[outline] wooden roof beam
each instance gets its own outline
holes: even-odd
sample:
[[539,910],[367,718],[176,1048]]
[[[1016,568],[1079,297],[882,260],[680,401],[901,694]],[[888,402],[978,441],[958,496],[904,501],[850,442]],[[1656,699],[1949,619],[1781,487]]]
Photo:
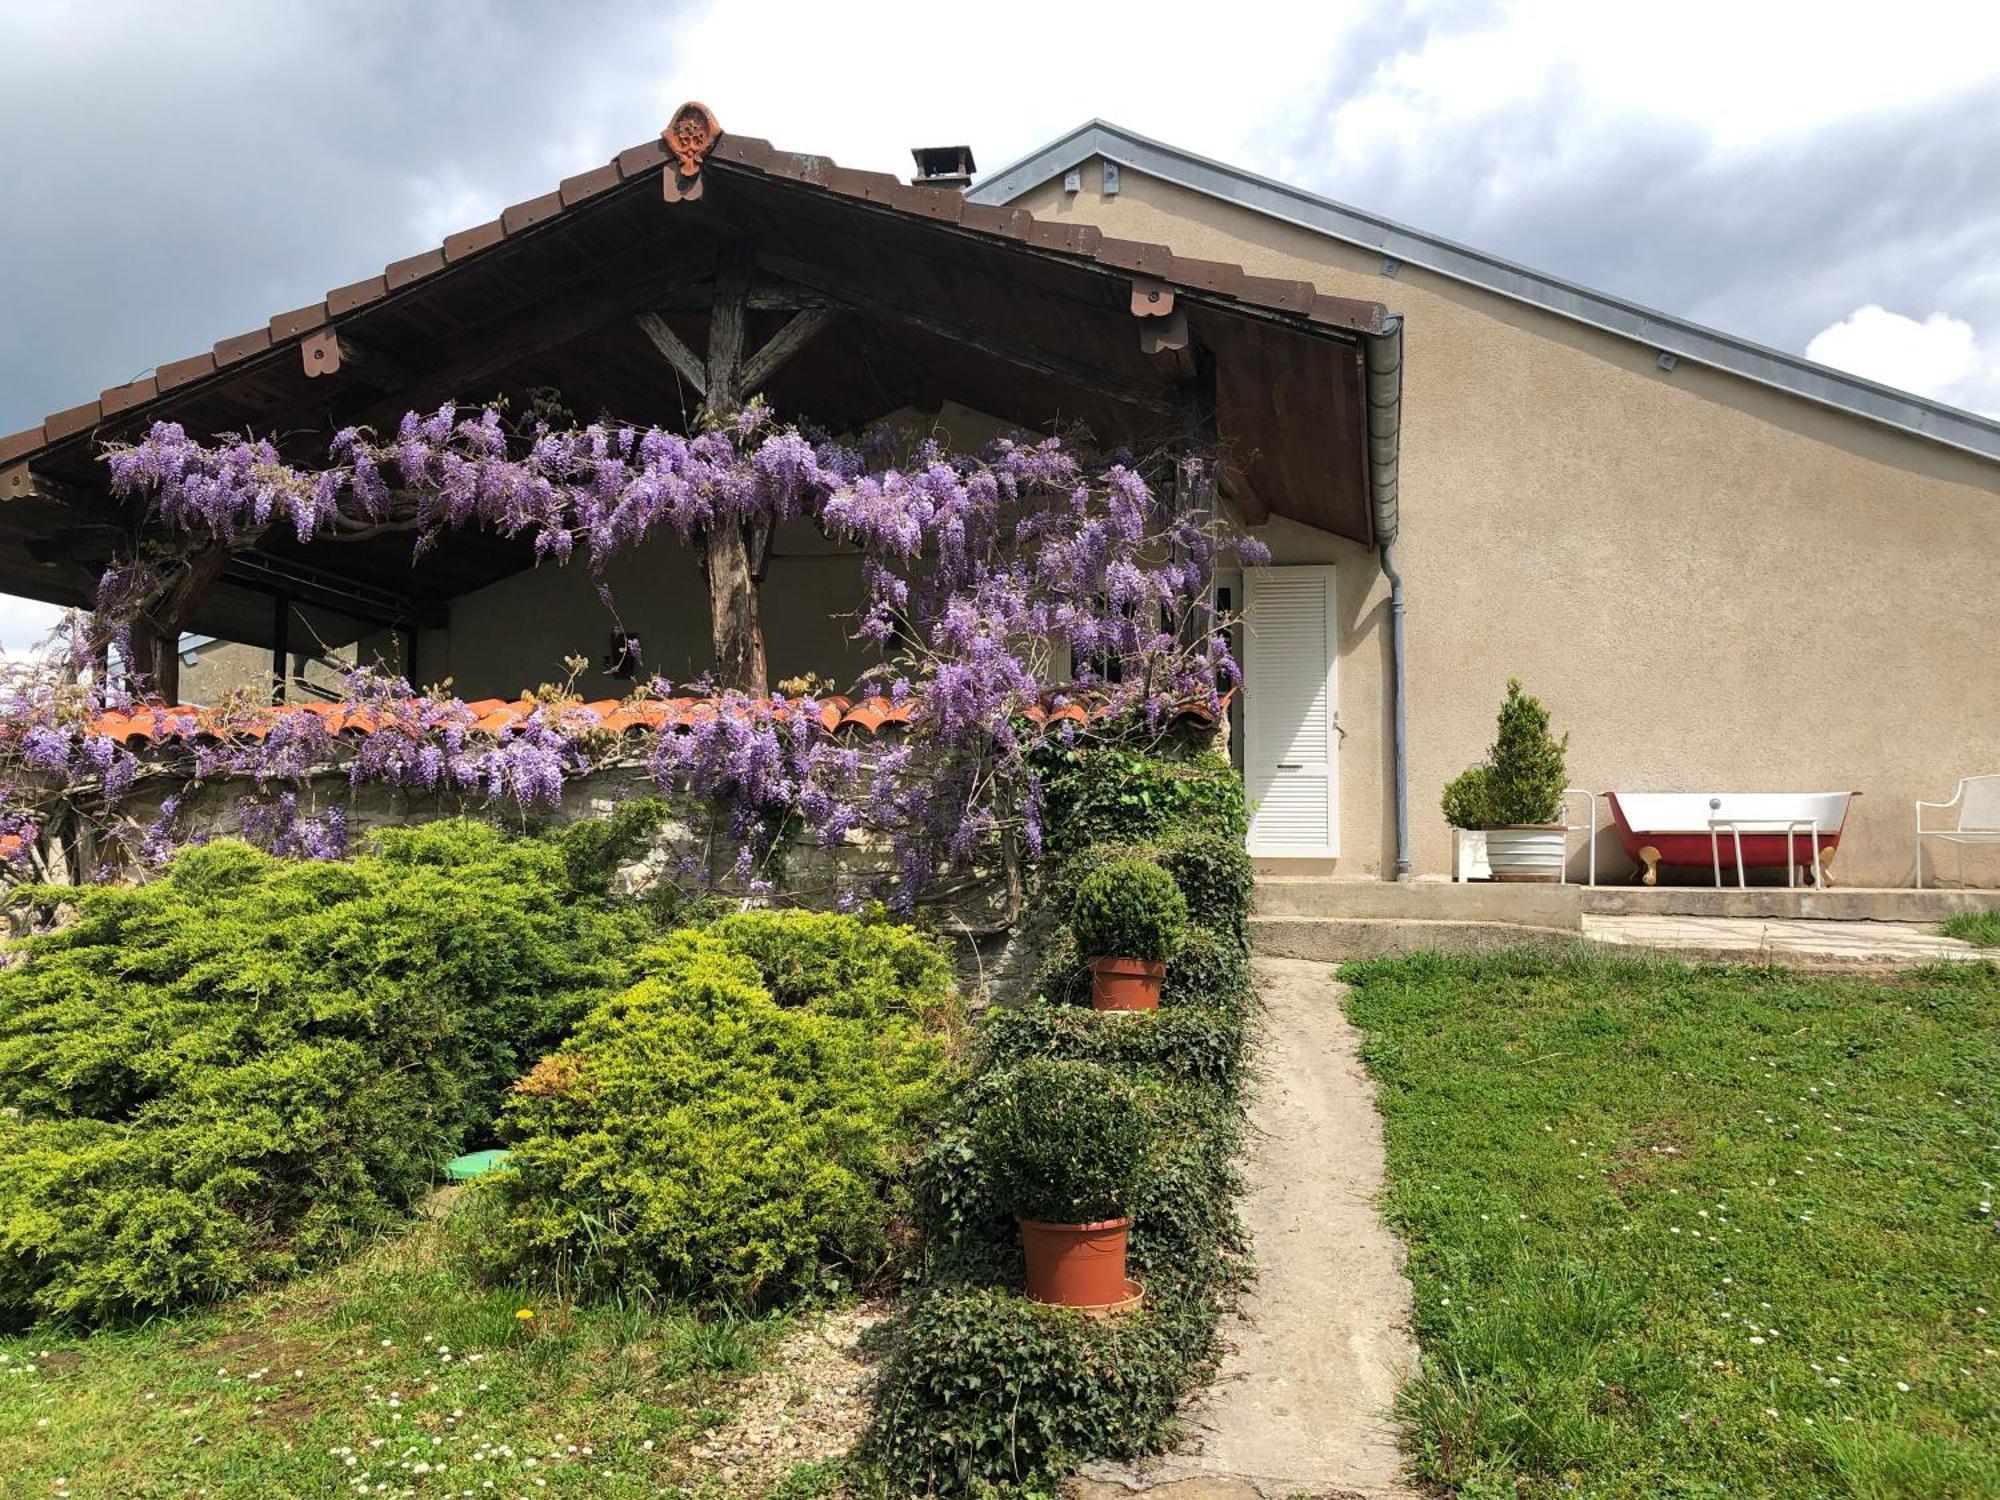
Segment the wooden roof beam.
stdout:
[[760,348],[742,365],[741,388],[747,394],[754,394],[774,376],[782,366],[831,323],[837,315],[832,309],[814,308],[797,312]]
[[811,268],[787,263],[773,263],[780,274],[818,291],[854,310],[901,323],[979,351],[1008,364],[1159,415],[1172,415],[1176,409],[1171,399],[1161,392],[1145,390],[1088,364],[981,329],[897,304],[845,287],[816,285]]
[[397,390],[409,382],[409,373],[401,364],[378,351],[360,343],[352,336],[329,326],[314,331],[301,341],[300,352],[305,375],[312,379],[338,373],[359,383],[381,391]]
[[95,492],[35,471],[26,460],[0,467],[0,502],[18,500],[35,500],[81,508],[94,499],[102,499]]
[[657,310],[638,313],[636,320],[638,327],[664,359],[699,393],[705,395],[707,390],[707,373],[704,361],[686,344]]

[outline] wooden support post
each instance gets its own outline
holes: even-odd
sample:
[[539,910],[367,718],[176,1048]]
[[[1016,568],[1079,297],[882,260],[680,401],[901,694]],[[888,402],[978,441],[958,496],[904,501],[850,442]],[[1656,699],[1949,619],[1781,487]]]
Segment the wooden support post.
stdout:
[[150,694],[170,706],[179,703],[179,638],[185,622],[227,564],[230,555],[228,547],[217,546],[188,560],[182,573],[134,619],[131,631],[132,661],[127,663],[128,682],[135,695]]
[[290,677],[289,651],[291,600],[287,595],[279,593],[273,595],[273,681],[271,700],[275,705],[287,702]]
[[[768,668],[749,544],[743,524],[727,522],[704,529],[699,550],[709,594],[712,642],[717,679],[721,687],[762,697],[768,691]],[[708,409],[719,418],[732,415],[744,400],[743,354],[752,260],[746,247],[726,252],[717,269],[711,313],[704,382]]]

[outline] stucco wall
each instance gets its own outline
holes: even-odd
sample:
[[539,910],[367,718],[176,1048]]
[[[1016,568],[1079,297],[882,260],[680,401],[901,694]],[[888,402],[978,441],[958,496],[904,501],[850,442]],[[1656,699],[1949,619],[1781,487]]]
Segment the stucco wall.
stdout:
[[[1590,789],[1862,790],[1836,870],[1844,884],[1907,884],[1912,872],[1911,801],[1948,796],[1960,775],[2000,768],[2000,466],[1689,362],[1662,373],[1650,349],[1410,266],[1385,279],[1379,256],[1125,168],[1119,195],[1102,198],[1095,170],[1073,196],[1054,181],[1019,200],[1038,216],[1086,219],[1117,235],[1383,302],[1406,317],[1400,562],[1408,589],[1411,843],[1418,873],[1447,873],[1451,844],[1436,806],[1444,780],[1483,753],[1507,676],[1519,675],[1571,733],[1571,780]],[[1275,522],[1270,535],[1279,562],[1332,561],[1340,567],[1341,875],[1379,875],[1390,858],[1385,588],[1367,550]],[[1975,854],[1986,884],[2000,882],[2000,856]]]

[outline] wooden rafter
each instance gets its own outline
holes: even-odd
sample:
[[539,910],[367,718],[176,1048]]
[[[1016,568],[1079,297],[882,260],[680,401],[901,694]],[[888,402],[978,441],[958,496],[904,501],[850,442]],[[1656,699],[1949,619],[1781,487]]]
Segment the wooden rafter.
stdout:
[[698,393],[707,394],[707,371],[704,361],[693,352],[657,311],[646,311],[638,314],[636,320],[640,329],[661,355]]
[[1158,415],[1172,415],[1176,409],[1171,398],[1156,390],[1147,390],[1080,361],[993,332],[871,296],[851,288],[816,285],[812,268],[784,263],[779,272],[853,310],[892,320],[968,347],[1020,368]]
[[784,364],[833,321],[837,314],[832,309],[817,308],[798,311],[743,365],[741,377],[742,390],[753,394],[762,388]]
[[313,332],[302,341],[300,351],[304,372],[309,379],[338,373],[380,391],[394,391],[409,383],[409,373],[401,364],[369,346],[360,343],[352,335],[327,327]]

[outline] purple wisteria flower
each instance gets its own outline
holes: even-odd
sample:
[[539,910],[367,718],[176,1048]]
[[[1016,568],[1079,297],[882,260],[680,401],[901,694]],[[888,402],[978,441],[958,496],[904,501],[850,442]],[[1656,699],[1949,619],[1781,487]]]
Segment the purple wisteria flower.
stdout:
[[251,544],[272,525],[310,542],[393,526],[412,531],[418,554],[451,529],[478,528],[531,542],[538,559],[584,559],[608,604],[603,564],[660,533],[695,542],[719,527],[805,520],[861,556],[853,630],[880,654],[854,691],[883,694],[901,727],[860,747],[842,730],[839,701],[718,693],[694,716],[651,714],[661,683],[628,705],[641,728],[616,734],[582,705],[547,702],[486,732],[466,704],[379,674],[357,674],[323,712],[204,712],[199,728],[154,709],[149,767],[187,782],[136,835],[140,862],[164,860],[192,825],[190,801],[208,778],[255,787],[238,808],[244,832],[271,849],[334,858],[349,846],[346,809],[309,810],[323,774],[472,807],[555,810],[575,780],[613,764],[642,765],[687,813],[673,867],[686,879],[731,881],[752,894],[772,888],[785,847],[799,839],[834,846],[865,834],[887,843],[894,871],[881,893],[906,906],[940,877],[1013,846],[1034,855],[1044,837],[1036,751],[1093,734],[1159,735],[1186,709],[1215,714],[1239,675],[1210,602],[1210,579],[1226,549],[1246,563],[1265,560],[1255,543],[1225,536],[1200,498],[1212,475],[1200,458],[1145,466],[1121,455],[1098,465],[1056,437],[1014,437],[965,455],[929,439],[902,455],[889,429],[872,428],[856,446],[800,430],[757,404],[692,434],[601,421],[573,429],[450,404],[404,416],[387,439],[353,426],[336,433],[323,466],[293,466],[275,442],[246,435],[199,440],[171,422],[106,455],[115,492],[145,502],[147,551],[105,570],[93,620],[50,681],[10,683],[0,701],[0,827],[37,828],[51,799],[87,800],[100,821],[132,788],[140,761],[96,725],[107,710],[131,707],[125,680],[100,681],[103,648],[129,662],[132,624],[202,546]]

